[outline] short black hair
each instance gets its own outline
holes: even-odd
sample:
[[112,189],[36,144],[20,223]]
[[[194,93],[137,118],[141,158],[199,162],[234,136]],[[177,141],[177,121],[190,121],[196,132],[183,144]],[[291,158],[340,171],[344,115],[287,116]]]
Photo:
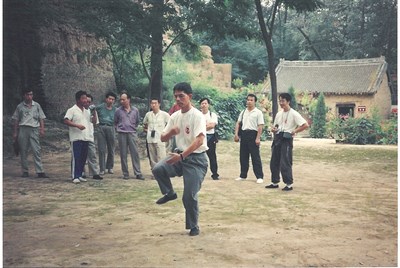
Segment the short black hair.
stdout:
[[120,94],[121,97],[123,94],[127,95],[127,97],[130,101],[131,97],[131,95],[126,91],[122,91]]
[[75,99],[76,101],[80,100],[81,96],[86,95],[87,97],[87,92],[85,91],[80,90],[78,91],[77,91],[75,95]]
[[286,101],[291,102],[292,96],[288,93],[280,93],[279,96],[279,98],[285,99]]
[[187,94],[192,94],[193,92],[193,91],[189,83],[183,82],[176,84],[173,89],[173,92],[178,91],[182,91]]
[[151,99],[150,97],[150,102],[154,100],[155,100],[159,103],[161,103],[160,99],[156,97],[152,97]]
[[203,98],[201,98],[199,102],[200,105],[204,100],[207,100],[207,103],[210,104],[211,104],[211,102],[209,98],[205,97]]
[[94,97],[90,94],[89,93],[85,95],[87,96],[87,97],[91,99],[91,101],[94,101]]
[[254,97],[256,103],[257,101],[257,96],[255,94],[251,94],[251,93],[247,95],[246,99],[249,97]]
[[23,94],[21,95],[24,95],[30,92],[33,92],[33,90],[29,88],[25,88],[25,90],[24,88],[22,92]]
[[114,92],[110,91],[106,93],[105,98],[108,98],[110,96],[115,97],[113,98],[117,99],[117,96]]

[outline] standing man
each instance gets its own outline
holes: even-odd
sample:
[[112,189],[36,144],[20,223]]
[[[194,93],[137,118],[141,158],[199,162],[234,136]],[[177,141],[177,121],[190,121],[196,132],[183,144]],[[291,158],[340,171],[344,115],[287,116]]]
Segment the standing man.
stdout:
[[82,175],[87,158],[89,141],[93,138],[93,134],[90,133],[90,123],[91,116],[89,111],[85,107],[87,100],[87,93],[84,91],[78,91],[75,95],[76,104],[67,111],[64,118],[64,123],[69,126],[69,138],[71,143],[72,155],[71,168],[72,178],[72,182],[76,184],[82,182],[88,181],[82,177]]
[[43,137],[45,133],[44,120],[46,117],[39,103],[33,101],[33,91],[27,88],[23,93],[23,101],[17,107],[12,117],[14,121],[13,132],[13,140],[14,142],[18,141],[20,149],[21,164],[22,172],[22,177],[29,177],[28,160],[28,151],[29,147],[32,149],[35,169],[38,178],[50,178],[44,173],[41,157],[41,149],[39,137]]
[[[109,174],[113,174],[114,161],[115,149],[115,135],[114,120],[114,116],[116,109],[114,105],[116,98],[116,94],[112,92],[108,92],[105,97],[105,102],[96,107],[99,122],[97,134],[98,149],[99,153],[99,157],[100,175],[104,175],[106,169]],[[107,159],[106,156],[106,151],[107,153]]]
[[127,153],[128,147],[131,156],[132,164],[136,178],[140,180],[144,180],[140,168],[140,160],[138,151],[137,138],[137,128],[139,124],[140,117],[138,109],[130,105],[131,97],[127,92],[122,92],[120,95],[120,100],[121,106],[116,110],[114,119],[114,123],[118,136],[118,140],[120,151],[121,164],[123,175],[123,179],[129,179],[129,173],[127,161]]
[[274,125],[271,130],[274,134],[274,139],[272,145],[272,153],[270,162],[271,178],[272,183],[264,188],[270,189],[279,188],[280,177],[280,173],[282,174],[283,182],[287,185],[281,190],[285,191],[289,191],[293,190],[292,183],[293,185],[292,165],[293,161],[292,157],[293,143],[293,136],[309,127],[305,119],[296,111],[290,107],[291,97],[290,93],[283,93],[279,95],[279,103],[282,110],[277,113],[274,121]]
[[170,117],[170,116],[167,112],[160,110],[160,102],[157,98],[151,99],[151,111],[147,112],[145,116],[143,121],[144,125],[144,131],[148,132],[146,138],[151,169],[155,166],[155,164],[166,156],[166,150],[165,143],[161,141],[160,136]]
[[219,180],[218,168],[216,152],[216,143],[218,142],[215,131],[215,128],[218,123],[218,117],[216,113],[209,111],[210,100],[207,98],[202,98],[199,102],[202,113],[206,120],[207,145],[209,149],[206,151],[209,159],[210,165],[210,169],[212,173],[211,177],[214,180]]
[[190,229],[189,235],[194,236],[199,235],[200,231],[198,224],[199,211],[198,200],[198,192],[199,192],[206,173],[208,164],[205,152],[208,149],[206,141],[206,125],[204,117],[201,112],[191,105],[192,93],[192,87],[187,83],[182,82],[175,85],[173,91],[177,103],[182,109],[171,115],[170,119],[161,136],[161,141],[166,141],[175,135],[176,139],[177,150],[156,164],[152,171],[159,185],[161,192],[164,196],[155,202],[158,204],[163,204],[178,197],[174,190],[170,178],[177,176],[183,176],[183,181],[184,187],[182,200],[185,208],[186,229]]
[[88,143],[88,151],[87,162],[89,171],[89,175],[92,175],[94,180],[101,180],[104,178],[99,175],[99,170],[96,157],[96,148],[94,140],[94,127],[95,123],[98,124],[98,118],[96,110],[94,105],[92,105],[93,100],[93,96],[89,94],[87,94],[87,101],[85,105],[85,109],[88,109],[91,115],[91,123],[89,125],[89,129],[90,139]]
[[248,94],[247,96],[246,109],[240,113],[238,120],[236,123],[234,141],[237,142],[239,141],[239,123],[242,122],[242,134],[240,138],[240,161],[241,169],[240,176],[235,180],[239,181],[246,180],[249,167],[249,155],[251,157],[253,168],[254,173],[257,179],[256,183],[263,183],[263,173],[261,160],[260,155],[260,139],[262,132],[264,124],[264,118],[262,112],[256,107],[257,97],[253,94]]

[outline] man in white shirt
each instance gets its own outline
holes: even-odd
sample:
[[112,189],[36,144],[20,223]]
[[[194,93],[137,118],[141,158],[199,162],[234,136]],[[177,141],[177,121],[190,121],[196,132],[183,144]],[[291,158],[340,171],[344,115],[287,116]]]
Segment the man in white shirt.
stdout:
[[235,180],[240,181],[246,180],[249,167],[249,157],[251,156],[254,173],[257,179],[256,183],[263,183],[263,175],[262,164],[260,154],[260,148],[261,136],[264,124],[264,117],[261,111],[256,107],[257,97],[253,94],[248,94],[246,103],[247,107],[245,110],[240,113],[238,120],[236,123],[234,141],[239,142],[239,134],[240,122],[242,133],[240,139],[240,163],[241,169],[240,176]]
[[264,188],[270,189],[279,188],[280,177],[280,173],[282,174],[283,182],[287,185],[281,190],[285,191],[289,191],[293,190],[292,184],[293,184],[292,164],[293,136],[302,131],[308,128],[308,124],[304,118],[296,111],[290,107],[291,97],[290,93],[283,93],[279,95],[279,103],[282,110],[277,113],[274,121],[274,125],[271,130],[274,134],[274,139],[272,145],[272,151],[270,163],[271,177],[272,183]]
[[64,118],[64,123],[69,126],[69,138],[71,143],[72,155],[71,168],[72,178],[72,182],[75,183],[85,182],[88,181],[81,176],[83,172],[88,153],[88,144],[92,137],[93,139],[93,134],[90,133],[90,120],[91,116],[89,111],[85,107],[87,100],[87,93],[84,91],[79,91],[75,93],[76,104],[67,111]]
[[151,111],[147,112],[143,120],[144,129],[147,133],[146,139],[151,169],[162,159],[166,157],[166,149],[165,142],[162,142],[160,138],[162,132],[169,120],[170,116],[167,112],[160,110],[160,102],[157,98],[153,98],[150,103],[151,107]]
[[195,236],[200,234],[198,223],[199,212],[198,199],[198,195],[207,170],[208,162],[205,152],[208,148],[206,138],[206,123],[204,117],[200,111],[191,105],[192,93],[192,89],[189,84],[183,82],[175,85],[173,91],[177,104],[182,108],[171,115],[170,119],[161,136],[161,141],[167,141],[174,136],[176,137],[176,151],[156,164],[152,171],[155,178],[159,185],[161,192],[164,196],[157,200],[156,204],[163,204],[169,201],[176,199],[177,195],[174,190],[170,178],[177,176],[183,176],[184,183],[184,187],[182,200],[185,208],[186,229],[190,229],[189,236]]
[[218,141],[216,134],[215,129],[218,123],[218,116],[216,113],[209,111],[209,106],[211,102],[208,98],[202,98],[199,102],[201,110],[206,120],[207,141],[207,145],[209,149],[207,151],[207,155],[209,159],[210,165],[210,169],[212,174],[211,176],[213,180],[219,180],[218,168],[216,152],[216,144]]

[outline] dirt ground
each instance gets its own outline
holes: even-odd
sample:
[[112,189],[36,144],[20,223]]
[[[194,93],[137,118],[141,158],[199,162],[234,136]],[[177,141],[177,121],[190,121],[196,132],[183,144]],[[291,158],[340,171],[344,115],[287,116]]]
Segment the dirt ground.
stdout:
[[264,184],[256,184],[254,175],[251,169],[247,181],[234,181],[239,174],[238,143],[222,141],[217,146],[221,180],[213,181],[208,172],[200,193],[200,236],[190,237],[184,229],[184,209],[180,199],[183,187],[181,178],[173,178],[173,184],[178,194],[178,199],[161,206],[154,204],[160,194],[156,181],[151,180],[148,161],[143,159],[141,164],[146,180],[121,180],[120,157],[116,156],[115,175],[106,175],[102,182],[91,180],[76,186],[68,180],[70,152],[44,153],[43,162],[50,179],[20,178],[19,158],[3,158],[3,267],[311,267],[344,267],[397,266],[397,204],[397,170],[374,171],[373,165],[382,165],[367,157],[365,163],[339,162],[331,163],[324,158],[313,160],[296,154],[307,148],[336,152],[374,148],[387,151],[398,151],[396,146],[358,146],[333,144],[328,141],[297,139],[295,143],[295,153],[294,165],[295,183],[293,192],[283,192],[279,189],[264,189],[270,178],[269,162],[270,141],[263,142],[261,150],[265,177]]

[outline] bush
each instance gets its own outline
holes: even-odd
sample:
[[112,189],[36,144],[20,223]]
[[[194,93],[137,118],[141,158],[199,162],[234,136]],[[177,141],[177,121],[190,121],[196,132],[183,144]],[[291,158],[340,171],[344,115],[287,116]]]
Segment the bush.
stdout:
[[311,129],[310,130],[310,136],[313,138],[324,138],[326,133],[326,117],[327,109],[325,105],[324,96],[323,94],[320,94],[318,98],[317,105],[314,113],[313,113]]
[[351,118],[345,119],[335,118],[328,123],[328,132],[331,137],[345,143],[356,144],[397,144],[397,119],[391,119],[380,124],[375,120],[371,119],[367,117],[355,118]]

